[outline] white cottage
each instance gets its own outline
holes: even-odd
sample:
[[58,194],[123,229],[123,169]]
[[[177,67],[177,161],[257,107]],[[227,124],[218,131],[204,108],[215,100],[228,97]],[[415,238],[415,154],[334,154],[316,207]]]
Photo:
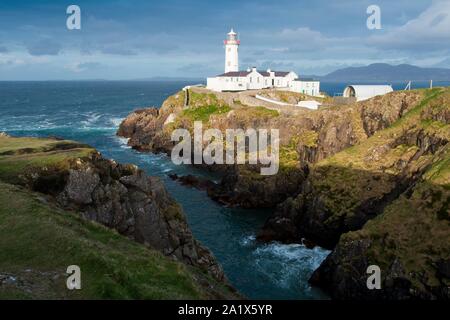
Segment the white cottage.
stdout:
[[239,71],[238,47],[241,41],[237,39],[237,34],[232,30],[228,33],[227,38],[224,42],[225,48],[225,73],[217,76],[207,78],[207,88],[214,91],[234,91],[255,90],[269,88],[282,88],[287,90],[306,94],[316,96],[320,94],[320,82],[310,79],[299,79],[298,75],[292,71],[273,71],[269,69],[265,71],[258,70],[254,67],[245,71]]
[[312,79],[307,79],[303,78],[301,79],[297,79],[292,82],[291,92],[292,91],[297,92],[312,96],[316,96],[320,95],[320,81]]

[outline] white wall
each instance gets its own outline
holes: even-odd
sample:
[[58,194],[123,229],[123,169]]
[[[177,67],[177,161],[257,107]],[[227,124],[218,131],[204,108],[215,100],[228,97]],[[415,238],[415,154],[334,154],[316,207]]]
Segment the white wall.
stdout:
[[357,101],[361,101],[369,99],[378,95],[383,95],[393,91],[393,90],[392,86],[388,85],[352,85],[347,87],[346,87],[343,93],[344,98],[345,97],[350,97],[350,92],[351,94],[352,89],[354,89]]
[[256,90],[261,89],[265,87],[265,83],[264,78],[261,74],[256,71],[256,69],[252,69],[252,71],[246,76],[247,84],[247,88],[251,90]]
[[246,77],[223,77],[207,78],[207,88],[214,91],[232,91],[255,90],[272,87],[272,79],[275,88],[289,88],[291,91],[303,93],[313,96],[318,96],[320,93],[320,81],[295,81],[298,77],[293,71],[284,77],[274,77],[273,71],[271,73],[271,77],[263,77],[254,67]]
[[238,91],[247,90],[247,86],[246,79],[245,77],[215,77],[213,78],[207,78],[207,89],[215,91]]
[[306,94],[312,96],[319,96],[320,94],[320,82],[318,81],[305,81],[299,80],[301,81],[294,81],[292,82],[291,91]]
[[239,71],[238,46],[238,44],[227,44],[225,47],[225,73],[230,72],[234,72]]

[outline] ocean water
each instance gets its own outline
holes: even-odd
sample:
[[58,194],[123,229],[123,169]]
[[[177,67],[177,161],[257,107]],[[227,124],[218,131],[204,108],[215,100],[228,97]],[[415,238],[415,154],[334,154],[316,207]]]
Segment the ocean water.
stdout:
[[105,156],[121,162],[133,163],[146,170],[148,174],[161,177],[170,193],[182,206],[195,237],[211,250],[223,267],[227,276],[232,284],[247,297],[257,299],[322,299],[327,298],[322,292],[309,286],[307,281],[314,269],[318,267],[330,252],[319,248],[311,250],[297,244],[286,245],[277,243],[262,244],[255,242],[255,235],[271,212],[266,210],[247,210],[222,207],[208,198],[206,193],[182,186],[168,178],[168,173],[206,175],[206,173],[190,167],[174,165],[167,156],[139,153],[128,147],[125,139],[118,138],[115,133],[121,120],[134,109],[149,106],[158,106],[170,95],[189,83],[183,82],[154,82],[86,81],[84,82],[0,82],[0,130],[16,136],[56,136],[80,141],[94,146]]

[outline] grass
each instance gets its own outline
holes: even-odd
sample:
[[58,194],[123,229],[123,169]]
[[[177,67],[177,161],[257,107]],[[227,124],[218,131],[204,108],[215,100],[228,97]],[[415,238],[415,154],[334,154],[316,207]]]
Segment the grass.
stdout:
[[[450,89],[437,88],[430,90],[423,90],[423,100],[403,117],[387,129],[381,130],[359,144],[346,149],[313,165],[311,180],[322,201],[331,214],[329,223],[341,216],[351,216],[356,208],[366,201],[374,201],[390,193],[397,183],[396,179],[405,169],[405,165],[408,165],[408,172],[413,172],[427,166],[434,161],[432,154],[417,154],[420,148],[413,138],[421,129],[430,136],[441,137],[447,140],[450,135],[450,127],[442,122],[426,120],[423,119],[424,115],[438,108],[441,112],[450,107]],[[449,162],[442,160],[440,165],[433,165],[434,169],[426,174],[434,177],[435,182],[443,183],[448,180]]]
[[[421,115],[427,108],[434,108],[432,101],[441,95],[450,93],[450,88],[436,88],[432,89],[424,90],[424,97],[420,103],[411,110],[403,117],[396,121],[393,125],[388,128],[378,132],[360,144],[346,149],[338,153],[331,157],[325,159],[316,165],[323,165],[327,166],[329,165],[346,166],[350,165],[354,168],[358,168],[364,170],[376,170],[375,166],[380,168],[381,161],[372,162],[366,161],[366,156],[374,151],[374,149],[390,143],[397,137],[404,135],[410,129],[416,130],[418,125],[426,124],[425,129],[432,129],[432,126],[422,122]],[[392,161],[388,156],[383,159],[388,162]],[[450,99],[446,103],[449,108]],[[447,131],[448,133],[448,126],[446,126]]]
[[250,109],[251,114],[257,117],[268,117],[270,118],[279,116],[279,112],[277,110],[273,110],[260,106],[258,107],[249,107]]
[[[52,203],[53,199],[12,184],[21,184],[24,172],[32,173],[41,170],[55,169],[55,175],[62,176],[73,160],[90,156],[95,150],[90,147],[73,142],[49,139],[0,137],[0,275],[13,276],[17,280],[12,284],[1,283],[0,288],[0,299],[201,299],[234,296],[224,284],[218,283],[200,269],[177,262],[148,247],[123,237],[115,231],[93,222],[85,220],[76,212],[64,211]],[[80,266],[82,279],[82,290],[69,291],[66,287],[66,268],[74,264]],[[168,219],[179,219],[181,212],[179,206],[175,204],[165,208]]]
[[20,176],[34,168],[45,169],[52,167],[63,169],[68,166],[68,161],[73,159],[87,157],[96,151],[91,147],[71,141],[50,139],[38,138],[28,138],[0,137],[0,179],[12,183],[21,183]]
[[195,107],[210,105],[219,105],[221,104],[216,95],[212,93],[201,93],[195,92],[192,90],[189,91],[190,97],[189,105]]
[[382,270],[388,270],[395,259],[399,261],[415,287],[420,290],[435,286],[441,286],[440,281],[445,281],[444,286],[450,285],[450,281],[445,279],[438,280],[436,266],[439,261],[449,258],[450,252],[450,235],[449,231],[450,223],[449,209],[450,199],[450,190],[439,185],[431,184],[426,180],[418,184],[414,189],[411,196],[401,196],[386,208],[383,213],[367,223],[362,230],[345,234],[341,237],[341,242],[346,243],[361,239],[371,239],[371,244],[367,252],[368,264],[378,264]]
[[212,105],[205,105],[207,106],[203,106],[191,108],[184,110],[183,110],[182,114],[185,118],[186,117],[192,121],[200,121],[204,122],[208,121],[211,115],[216,114],[223,114],[227,113],[232,109],[228,106]]
[[[12,274],[19,279],[22,284],[14,288],[0,287],[0,297],[53,298],[78,298],[139,299],[194,299],[206,297],[184,265],[170,260],[159,253],[125,238],[113,231],[94,223],[83,220],[74,213],[67,213],[37,200],[37,195],[8,184],[0,182],[0,273]],[[72,264],[80,265],[82,278],[82,290],[68,291],[65,286],[65,269]]]

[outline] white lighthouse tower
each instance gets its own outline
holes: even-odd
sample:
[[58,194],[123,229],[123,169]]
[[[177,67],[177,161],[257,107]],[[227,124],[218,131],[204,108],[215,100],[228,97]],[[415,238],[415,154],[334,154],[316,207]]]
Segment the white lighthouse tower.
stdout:
[[238,48],[240,44],[240,40],[237,39],[237,34],[231,28],[231,31],[227,34],[227,38],[224,42],[225,48],[225,73],[230,72],[235,72],[239,71],[238,52]]

